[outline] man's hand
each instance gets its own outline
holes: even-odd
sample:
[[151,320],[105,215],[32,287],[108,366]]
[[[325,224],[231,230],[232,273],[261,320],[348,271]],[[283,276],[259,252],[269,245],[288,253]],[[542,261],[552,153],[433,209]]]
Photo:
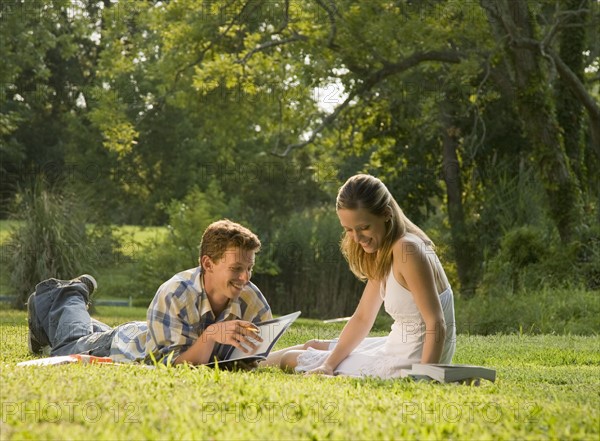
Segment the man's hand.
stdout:
[[233,346],[239,349],[245,353],[251,353],[259,347],[253,342],[262,342],[263,340],[257,333],[258,329],[251,322],[240,320],[232,320],[215,323],[206,328],[202,335],[214,342]]

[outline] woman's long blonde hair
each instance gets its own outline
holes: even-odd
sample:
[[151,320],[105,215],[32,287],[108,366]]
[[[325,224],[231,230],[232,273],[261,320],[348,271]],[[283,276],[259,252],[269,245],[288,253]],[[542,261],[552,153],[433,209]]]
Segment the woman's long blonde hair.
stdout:
[[383,280],[391,270],[393,256],[392,251],[393,244],[407,232],[414,234],[421,238],[425,244],[433,248],[434,244],[424,232],[407,218],[385,185],[378,178],[364,174],[358,174],[348,179],[343,186],[339,189],[336,201],[336,210],[344,209],[353,210],[363,208],[373,215],[383,217],[391,216],[386,223],[386,234],[379,250],[375,253],[366,253],[362,247],[352,239],[351,235],[345,234],[341,242],[341,251],[348,262],[352,272],[361,280]]

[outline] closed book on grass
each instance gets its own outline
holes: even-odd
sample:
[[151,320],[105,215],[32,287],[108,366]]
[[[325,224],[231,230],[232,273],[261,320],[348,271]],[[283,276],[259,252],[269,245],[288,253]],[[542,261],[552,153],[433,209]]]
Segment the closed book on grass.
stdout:
[[222,359],[205,365],[212,367],[218,364],[219,367],[226,369],[233,368],[238,363],[250,363],[266,359],[269,354],[277,342],[292,323],[300,316],[301,312],[299,311],[293,313],[263,322],[254,324],[257,329],[257,334],[264,340],[258,344],[258,348],[251,353],[246,353],[239,349],[233,346],[229,346]]
[[462,381],[481,378],[494,382],[496,377],[496,370],[480,366],[457,364],[413,364],[407,376],[411,375],[416,376],[427,376],[434,380],[445,383]]

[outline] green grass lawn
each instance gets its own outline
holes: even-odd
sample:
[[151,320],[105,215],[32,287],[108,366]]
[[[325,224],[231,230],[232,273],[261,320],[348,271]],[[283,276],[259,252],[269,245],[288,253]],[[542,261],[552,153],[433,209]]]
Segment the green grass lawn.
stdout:
[[[75,365],[40,368],[16,368],[16,362],[31,358],[26,351],[26,313],[3,309],[0,313],[0,383],[1,409],[0,438],[5,439],[421,439],[599,439],[600,340],[598,336],[521,335],[459,336],[455,362],[486,365],[497,369],[497,383],[483,382],[480,387],[418,383],[407,381],[304,376],[267,369],[250,372],[225,372],[203,368],[178,367],[151,370],[136,366],[95,366]],[[315,320],[300,319],[283,338],[279,347],[313,338],[327,338],[337,335],[341,325],[327,325]],[[116,308],[98,307],[98,317],[112,325],[145,317],[145,308]]]

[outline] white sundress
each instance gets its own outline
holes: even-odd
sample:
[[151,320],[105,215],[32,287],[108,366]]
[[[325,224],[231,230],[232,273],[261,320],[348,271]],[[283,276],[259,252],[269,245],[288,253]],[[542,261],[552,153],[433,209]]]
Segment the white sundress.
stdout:
[[[414,300],[412,293],[397,282],[391,270],[384,285],[380,286],[380,294],[384,301],[384,309],[394,320],[390,334],[384,337],[367,337],[338,365],[334,372],[336,375],[359,376],[372,376],[382,378],[394,378],[400,376],[400,370],[410,368],[413,363],[420,363],[425,337],[425,324]],[[439,297],[446,323],[446,334],[444,346],[440,362],[446,364],[451,363],[456,346],[456,332],[453,293],[449,286]],[[320,366],[338,342],[334,340],[326,351],[310,348],[298,357],[297,372],[305,372]]]

